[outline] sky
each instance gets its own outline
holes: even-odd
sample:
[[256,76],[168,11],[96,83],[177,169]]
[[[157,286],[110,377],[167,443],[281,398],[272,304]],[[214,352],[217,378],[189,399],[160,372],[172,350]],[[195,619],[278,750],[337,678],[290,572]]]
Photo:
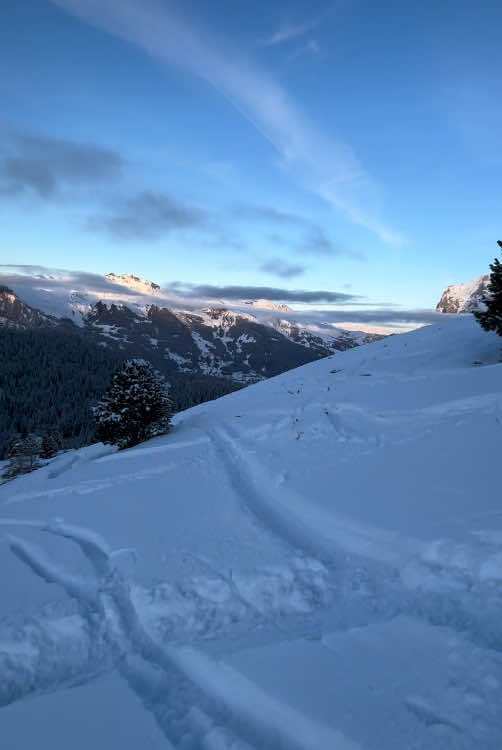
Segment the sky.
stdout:
[[217,298],[226,290],[246,298],[257,287],[267,298],[338,309],[345,296],[381,322],[383,310],[404,312],[434,308],[446,285],[469,280],[487,271],[501,235],[502,108],[501,2],[455,0],[412,2],[357,0],[330,2],[193,0],[190,4],[165,0],[5,0],[0,5],[0,263],[81,270],[90,273],[132,273],[178,290],[204,289]]

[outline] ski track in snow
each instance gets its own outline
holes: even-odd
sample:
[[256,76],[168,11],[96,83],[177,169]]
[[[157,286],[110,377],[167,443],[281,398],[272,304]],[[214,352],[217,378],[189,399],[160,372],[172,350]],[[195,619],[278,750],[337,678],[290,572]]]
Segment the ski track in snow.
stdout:
[[174,461],[145,469],[127,473],[114,475],[100,479],[94,480],[87,480],[61,487],[49,488],[43,490],[20,493],[9,498],[4,504],[8,505],[38,498],[46,498],[50,499],[55,497],[74,494],[79,495],[85,495],[118,486],[133,481],[137,481],[150,478],[164,474],[177,469],[181,466],[187,464],[194,463],[195,459],[190,458],[182,461]]
[[[448,539],[427,542],[360,523],[316,505],[272,476],[254,454],[253,441],[277,433],[319,429],[322,422],[357,454],[424,435],[446,419],[462,419],[475,410],[500,421],[502,398],[498,392],[449,400],[417,409],[390,410],[365,408],[349,402],[334,404],[328,401],[292,402],[291,410],[263,408],[260,427],[230,428],[229,421],[195,427],[202,435],[196,439],[135,449],[134,459],[150,454],[168,454],[173,449],[207,444],[222,466],[243,509],[283,550],[284,565],[255,570],[250,574],[215,569],[210,559],[196,558],[204,573],[183,584],[166,582],[149,588],[129,584],[115,568],[116,557],[99,536],[77,526],[1,518],[0,525],[31,526],[75,541],[94,569],[94,580],[80,581],[40,556],[38,549],[12,538],[11,548],[39,577],[58,582],[77,603],[77,610],[19,622],[0,624],[0,706],[28,696],[88,681],[101,671],[116,667],[174,746],[189,749],[226,750],[363,750],[359,743],[292,708],[250,678],[218,658],[240,650],[244,632],[246,648],[264,643],[288,645],[293,639],[309,639],[332,653],[343,654],[347,641],[380,648],[379,639],[396,638],[396,654],[403,618],[409,618],[406,627],[447,654],[448,688],[432,702],[426,691],[403,694],[401,703],[430,736],[429,744],[412,747],[499,750],[502,724],[497,702],[502,678],[502,590],[501,531],[473,531],[477,544],[460,544]],[[24,492],[10,497],[6,504],[67,494],[85,495],[135,480],[147,479],[203,460],[197,456],[67,486]],[[56,479],[84,459],[77,456],[54,467],[46,476]],[[127,452],[93,457],[95,463],[113,466],[129,457]],[[499,511],[477,515],[487,519]]]
[[[177,645],[161,645],[152,638],[142,623],[131,595],[129,586],[114,566],[114,557],[101,537],[88,530],[58,521],[48,525],[32,521],[31,525],[49,533],[67,538],[78,545],[94,571],[95,581],[86,581],[68,575],[64,569],[47,560],[39,548],[10,536],[9,543],[14,554],[45,581],[57,583],[76,601],[90,641],[108,646],[110,659],[153,715],[169,740],[186,748],[213,747],[236,747],[269,750],[309,750],[313,741],[319,750],[360,750],[360,746],[322,723],[313,721],[275,698],[231,667],[196,649]],[[25,644],[18,643],[16,648],[4,648],[4,654],[15,663],[16,655],[33,660],[34,652]],[[10,685],[10,700],[18,698]],[[74,624],[67,623],[69,632],[75,633]],[[65,685],[70,681],[66,674]],[[64,635],[64,627],[58,635]]]
[[[344,589],[352,578],[364,578],[370,590],[384,604],[379,611],[387,609],[391,617],[397,612],[411,613],[436,625],[447,625],[454,622],[477,644],[502,651],[502,633],[498,623],[498,612],[502,606],[502,593],[499,586],[501,557],[499,544],[487,544],[477,570],[478,576],[463,567],[469,555],[468,546],[440,540],[433,544],[406,538],[397,533],[366,527],[334,513],[314,509],[306,500],[290,490],[275,486],[271,476],[266,476],[263,465],[255,465],[252,448],[242,450],[243,440],[228,428],[219,428],[210,431],[216,450],[228,472],[233,486],[248,508],[263,524],[296,551],[318,558],[326,567],[333,579],[332,585]],[[482,574],[492,564],[496,567],[495,580],[484,583]],[[474,549],[470,556],[475,559],[481,555]],[[458,556],[462,566],[459,571],[455,566]]]
[[[404,548],[400,554],[397,535],[363,528],[330,514],[302,516],[305,501],[286,491],[284,500],[276,488],[270,493],[273,482],[253,465],[252,450],[242,450],[242,439],[226,427],[210,430],[209,439],[223,464],[238,495],[269,532],[276,534],[295,557],[300,576],[292,581],[284,571],[276,573],[276,579],[284,576],[290,598],[295,590],[310,590],[311,601],[303,601],[297,611],[285,616],[283,608],[274,609],[268,600],[261,609],[255,605],[257,580],[249,582],[213,571],[221,589],[226,589],[219,616],[213,601],[203,616],[203,598],[195,587],[179,609],[178,618],[172,616],[173,602],[178,592],[165,586],[151,592],[154,602],[150,626],[163,641],[183,633],[186,640],[190,621],[199,626],[192,635],[193,640],[213,638],[234,630],[237,623],[269,626],[268,641],[279,642],[293,636],[310,637],[316,628],[364,626],[403,612],[410,612],[436,624],[449,623],[455,615],[475,641],[492,647],[494,642],[451,601],[421,593],[417,600],[402,586],[395,572],[410,553],[410,540],[403,540]],[[24,640],[0,645],[0,662],[3,674],[7,675],[0,698],[4,704],[33,692],[58,689],[92,677],[113,663],[102,642],[92,643],[75,615],[59,620],[26,625]],[[144,670],[130,665],[124,667],[124,674],[168,734],[174,720],[171,711],[166,719],[166,695],[195,690],[182,669],[172,686],[163,683],[157,690],[157,697],[145,697],[150,688],[138,687],[145,679]],[[211,694],[210,673],[222,670],[226,681],[235,682],[245,678],[218,668],[200,652],[181,648],[190,663],[195,661],[205,673],[206,693]],[[212,722],[207,711],[185,720],[196,724],[212,737],[229,731]],[[409,709],[427,723],[441,723],[440,719],[418,699],[409,698]],[[340,605],[349,585],[355,590],[362,584],[359,605],[340,612]],[[140,476],[135,472],[99,481],[101,487],[120,483]],[[81,483],[75,486],[55,489],[85,494],[99,484]],[[322,613],[308,623],[301,616],[302,604],[310,615],[320,608]],[[365,561],[367,555],[374,560],[380,558],[380,566],[372,568],[371,581]],[[174,469],[174,464],[141,473],[146,476]],[[14,496],[11,501],[51,494],[47,492]],[[263,590],[269,590],[274,574],[262,579]],[[260,689],[245,682],[242,691],[248,694]],[[148,593],[138,588],[134,594],[139,600],[148,598]],[[266,697],[253,694],[256,705],[262,705]],[[55,667],[56,651],[63,656]],[[252,587],[252,596],[246,598],[246,588]],[[314,736],[315,730],[309,725],[307,735]],[[229,615],[229,602],[233,602],[234,613]],[[284,747],[294,747],[290,737]],[[194,607],[190,614],[186,608],[188,602]],[[277,707],[269,706],[273,713],[281,712]],[[307,557],[313,553],[321,562]],[[64,641],[66,621],[68,643]],[[295,725],[290,716],[286,725]],[[159,605],[159,592],[164,599]]]

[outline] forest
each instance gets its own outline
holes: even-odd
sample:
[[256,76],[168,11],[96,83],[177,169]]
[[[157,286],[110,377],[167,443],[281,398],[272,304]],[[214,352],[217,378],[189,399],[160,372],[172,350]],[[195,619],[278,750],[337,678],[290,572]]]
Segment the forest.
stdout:
[[[108,388],[113,374],[125,357],[96,343],[82,332],[61,327],[56,329],[17,330],[10,328],[0,328],[0,460],[7,456],[11,443],[17,436],[32,433],[41,437],[55,433],[64,449],[79,447],[93,442],[95,438],[95,426],[92,407]],[[207,376],[169,373],[166,379],[170,385],[169,393],[175,412],[239,389],[238,385],[229,380]]]

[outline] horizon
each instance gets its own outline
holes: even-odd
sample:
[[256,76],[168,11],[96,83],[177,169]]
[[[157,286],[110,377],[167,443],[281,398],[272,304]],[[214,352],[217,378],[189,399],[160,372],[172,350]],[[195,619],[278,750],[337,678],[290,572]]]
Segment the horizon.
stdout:
[[399,312],[408,321],[411,312],[433,310],[445,286],[469,281],[488,271],[499,231],[494,220],[502,194],[497,170],[501,162],[498,39],[502,10],[491,3],[425,3],[418,9],[360,2],[264,5],[196,2],[189,11],[172,2],[127,0],[119,5],[111,0],[60,0],[37,2],[6,2],[0,11],[0,61],[9,74],[0,83],[3,100],[0,195],[4,221],[3,264],[78,269],[92,274],[131,273],[170,289],[205,290],[207,299],[225,298],[225,291],[266,290],[265,299],[296,305],[304,301],[338,315],[349,307],[348,326],[375,313],[387,310],[389,326]]

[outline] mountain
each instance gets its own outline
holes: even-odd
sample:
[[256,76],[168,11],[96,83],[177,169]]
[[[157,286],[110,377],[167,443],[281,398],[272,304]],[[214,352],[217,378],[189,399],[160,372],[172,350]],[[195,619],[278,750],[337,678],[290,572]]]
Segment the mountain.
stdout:
[[479,307],[483,296],[487,289],[490,278],[488,273],[476,278],[469,282],[456,285],[450,285],[444,291],[436,308],[437,312],[458,314],[463,313],[470,313]]
[[159,285],[130,274],[118,275],[110,273],[103,277],[93,277],[94,285],[62,276],[10,277],[10,308],[6,304],[3,318],[5,324],[29,327],[70,321],[98,344],[125,357],[142,357],[149,360],[164,373],[208,376],[227,379],[240,384],[256,382],[322,357],[380,338],[375,334],[342,330],[326,324],[299,325],[295,320],[293,311],[286,305],[276,305],[265,300],[251,300],[215,306],[180,307],[180,299],[162,290]]
[[0,327],[5,327],[24,330],[33,328],[37,328],[56,325],[57,321],[50,316],[46,315],[24,303],[20,300],[8,286],[0,285]]
[[371,750],[499,750],[502,745],[502,524],[499,471],[502,404],[500,337],[482,330],[470,316],[451,317],[434,325],[325,358],[176,415],[172,432],[122,453],[100,444],[56,456],[46,467],[0,486],[2,541],[0,545],[0,727],[5,748],[151,749]]

